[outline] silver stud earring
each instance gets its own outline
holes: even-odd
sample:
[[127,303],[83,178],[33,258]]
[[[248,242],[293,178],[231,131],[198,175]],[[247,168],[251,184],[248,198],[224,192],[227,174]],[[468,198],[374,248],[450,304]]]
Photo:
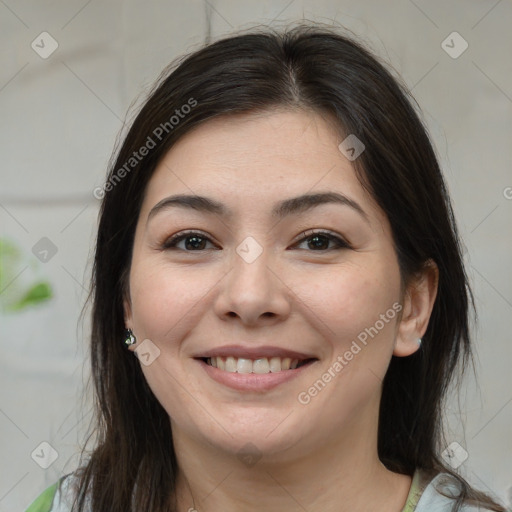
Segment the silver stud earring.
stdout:
[[125,340],[124,342],[127,347],[128,347],[136,343],[136,338],[133,333],[131,329],[126,329],[125,334]]
[[421,338],[418,338],[417,342],[419,346],[421,346],[422,340]]

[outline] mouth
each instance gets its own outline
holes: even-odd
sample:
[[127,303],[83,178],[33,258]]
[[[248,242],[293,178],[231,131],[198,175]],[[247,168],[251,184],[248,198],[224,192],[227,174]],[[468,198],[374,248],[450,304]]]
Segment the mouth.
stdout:
[[240,392],[248,392],[263,393],[297,379],[311,367],[320,361],[315,354],[296,351],[282,347],[272,346],[260,346],[224,345],[194,354],[192,358],[199,363],[200,367],[210,379],[225,386]]
[[250,374],[252,373],[261,375],[266,374],[294,370],[310,364],[318,360],[315,358],[304,358],[304,359],[285,357],[261,357],[253,359],[230,356],[214,356],[212,357],[206,357],[198,358],[207,365],[229,373]]

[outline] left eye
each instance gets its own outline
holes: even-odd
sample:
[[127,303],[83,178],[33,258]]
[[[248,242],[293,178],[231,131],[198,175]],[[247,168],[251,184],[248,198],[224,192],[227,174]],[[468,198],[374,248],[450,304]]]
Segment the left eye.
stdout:
[[[306,235],[300,241],[299,245],[305,242],[308,242],[308,247],[316,251],[321,250],[330,250],[335,249],[350,248],[349,244],[339,237],[329,232],[322,231],[318,232],[303,232],[302,235]],[[330,248],[326,246],[328,246],[331,241],[335,246]]]

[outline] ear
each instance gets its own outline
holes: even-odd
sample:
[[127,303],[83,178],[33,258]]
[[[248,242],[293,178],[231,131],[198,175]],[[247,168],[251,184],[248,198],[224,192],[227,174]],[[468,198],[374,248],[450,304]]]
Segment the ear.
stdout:
[[418,275],[412,278],[404,293],[403,308],[402,313],[398,327],[393,355],[400,357],[408,356],[415,352],[419,349],[418,339],[422,337],[426,331],[437,293],[439,272],[437,265],[433,260],[428,260],[423,268]]
[[129,296],[124,296],[123,300],[124,320],[126,328],[132,328],[132,319],[131,302]]
[[[126,329],[133,329],[132,312],[130,296],[128,291],[123,294],[123,299],[124,321]],[[132,351],[135,350],[135,345],[128,346],[128,349]]]

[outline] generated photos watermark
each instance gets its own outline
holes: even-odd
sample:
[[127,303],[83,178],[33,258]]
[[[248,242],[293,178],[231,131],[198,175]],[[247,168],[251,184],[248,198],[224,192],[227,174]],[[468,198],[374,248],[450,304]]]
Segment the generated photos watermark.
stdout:
[[299,393],[297,397],[300,404],[306,405],[324,389],[328,383],[332,381],[349,363],[367,344],[369,336],[372,340],[404,307],[399,303],[395,302],[386,312],[380,315],[379,319],[371,326],[366,328],[358,334],[357,339],[352,341],[350,348],[336,358],[332,365],[306,390]]
[[113,190],[116,185],[152,151],[163,138],[173,130],[192,110],[199,103],[192,96],[188,101],[179,108],[175,110],[175,114],[171,116],[169,120],[158,125],[147,138],[144,144],[138,150],[133,152],[131,157],[114,173],[108,179],[102,187],[96,187],[93,191],[93,195],[96,199],[100,200],[104,198],[107,192]]

